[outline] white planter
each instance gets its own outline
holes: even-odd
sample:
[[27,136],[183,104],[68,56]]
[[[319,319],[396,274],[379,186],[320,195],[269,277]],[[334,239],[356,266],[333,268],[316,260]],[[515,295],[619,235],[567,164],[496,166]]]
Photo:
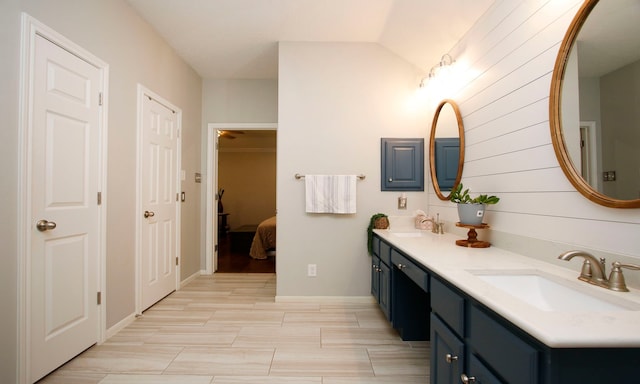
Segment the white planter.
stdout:
[[483,222],[484,215],[486,207],[486,204],[458,204],[458,208],[459,220],[461,224],[470,225],[481,225]]

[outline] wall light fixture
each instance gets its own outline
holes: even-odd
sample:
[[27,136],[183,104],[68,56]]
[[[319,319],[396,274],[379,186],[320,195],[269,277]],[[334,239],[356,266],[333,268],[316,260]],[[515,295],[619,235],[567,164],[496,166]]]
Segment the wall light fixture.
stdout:
[[442,56],[440,62],[432,67],[429,72],[427,76],[423,77],[420,82],[420,88],[425,87],[428,81],[436,76],[440,72],[447,67],[451,66],[455,61],[452,56],[447,53]]

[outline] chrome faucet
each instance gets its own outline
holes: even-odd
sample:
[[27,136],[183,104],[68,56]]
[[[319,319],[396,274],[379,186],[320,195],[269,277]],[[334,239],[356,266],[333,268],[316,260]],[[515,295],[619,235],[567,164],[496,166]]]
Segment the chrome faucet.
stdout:
[[608,280],[606,274],[605,259],[600,257],[599,261],[595,256],[583,251],[574,250],[563,253],[557,259],[568,261],[577,256],[584,258],[584,260],[581,273],[578,279],[592,284],[607,288],[609,288]]

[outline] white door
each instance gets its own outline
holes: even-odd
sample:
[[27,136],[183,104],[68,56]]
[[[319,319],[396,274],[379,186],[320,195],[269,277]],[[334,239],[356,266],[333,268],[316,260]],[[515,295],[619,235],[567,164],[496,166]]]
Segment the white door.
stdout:
[[178,118],[175,112],[157,101],[146,96],[142,100],[141,139],[141,196],[142,210],[138,213],[142,216],[141,261],[141,310],[145,310],[176,289],[177,281],[176,277],[177,251],[177,205],[178,129]]
[[100,123],[99,101],[101,74],[99,69],[40,36],[36,36],[34,55],[32,98],[31,179],[31,250],[29,267],[30,295],[28,311],[30,382],[39,379],[98,341],[100,324],[97,296],[99,290],[100,208],[98,204]]

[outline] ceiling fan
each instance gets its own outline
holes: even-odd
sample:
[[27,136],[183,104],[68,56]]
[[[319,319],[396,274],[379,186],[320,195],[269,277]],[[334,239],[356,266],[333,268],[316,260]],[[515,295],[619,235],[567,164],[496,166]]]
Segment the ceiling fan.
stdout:
[[234,130],[218,130],[218,137],[222,137],[230,139],[234,139],[237,137],[234,135],[244,134],[244,131]]

